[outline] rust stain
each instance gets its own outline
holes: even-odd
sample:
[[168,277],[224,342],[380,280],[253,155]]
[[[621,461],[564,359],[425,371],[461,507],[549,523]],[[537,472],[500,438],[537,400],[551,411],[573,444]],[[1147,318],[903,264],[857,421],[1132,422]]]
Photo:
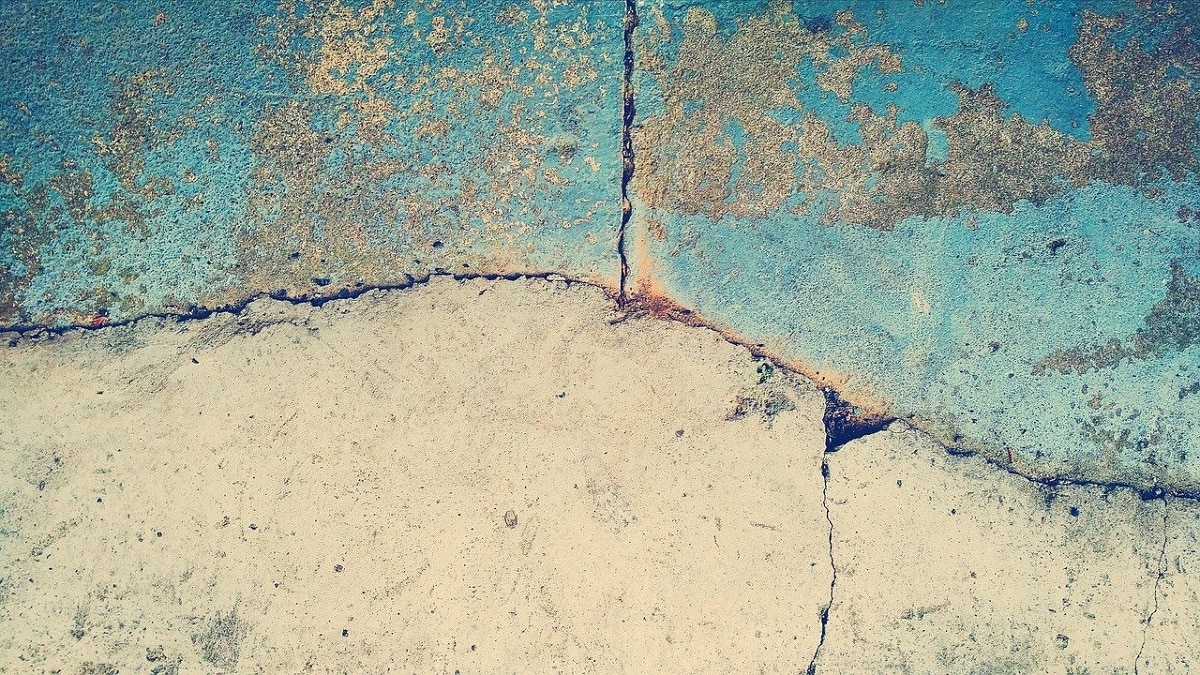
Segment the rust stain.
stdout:
[[890,418],[891,403],[874,391],[858,383],[848,374],[829,368],[819,368],[795,359],[785,357],[762,343],[756,343],[735,330],[705,317],[698,312],[681,305],[669,297],[652,278],[642,277],[622,308],[627,317],[647,316],[677,322],[688,326],[708,329],[721,336],[725,341],[745,348],[755,357],[766,359],[776,366],[804,377],[820,388],[827,388],[836,391],[844,401],[861,409],[860,416],[864,418]]

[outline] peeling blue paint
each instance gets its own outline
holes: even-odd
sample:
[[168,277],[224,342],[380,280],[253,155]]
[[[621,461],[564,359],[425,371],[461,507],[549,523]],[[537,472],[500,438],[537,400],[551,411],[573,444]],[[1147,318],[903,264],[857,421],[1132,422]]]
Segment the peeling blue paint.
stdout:
[[[456,272],[562,271],[616,287],[623,8],[606,4],[359,2],[236,2],[215,12],[203,4],[138,2],[86,10],[69,2],[4,3],[0,8],[0,55],[7,85],[0,95],[0,152],[7,170],[0,187],[0,205],[10,233],[40,230],[20,257],[11,244],[0,254],[13,288],[1,299],[5,324],[71,324],[101,313],[115,319],[226,302],[280,287],[300,294],[314,290],[309,278],[331,278],[336,287],[393,283],[441,269]],[[53,181],[82,195],[71,213]]]
[[[776,3],[646,3],[638,6],[646,30],[640,44],[656,71],[638,74],[644,155],[634,212],[640,227],[635,286],[695,310],[888,414],[911,419],[949,444],[980,450],[1027,473],[1193,487],[1200,485],[1200,401],[1187,387],[1200,380],[1200,353],[1188,324],[1200,325],[1200,297],[1185,296],[1200,264],[1195,148],[1182,147],[1188,173],[1121,184],[1098,167],[1052,176],[1043,198],[1008,192],[1003,180],[1019,185],[1024,169],[1000,170],[996,182],[958,179],[957,174],[996,171],[996,162],[1058,162],[1044,147],[1067,147],[1086,168],[1100,152],[1115,162],[1138,162],[1099,141],[1087,150],[1098,108],[1077,64],[1085,12],[1123,17],[1102,47],[1150,48],[1133,34],[1183,32],[1182,44],[1194,44],[1188,19],[1139,12],[1131,3],[944,3],[854,2],[790,8]],[[772,121],[734,135],[722,131],[725,117],[752,121],[757,113],[708,81],[727,70],[724,54],[747,48],[738,33],[764,48],[756,67],[774,71],[796,98]],[[729,160],[737,177],[717,202],[688,184],[688,171],[722,172]],[[669,146],[685,162],[705,143],[734,148],[705,166],[663,169],[659,148]],[[999,99],[995,115],[970,117],[954,83]],[[790,170],[778,155],[762,174],[748,181],[745,167],[782,144],[801,157]],[[717,25],[710,70],[693,76],[694,50],[712,47],[706,23]],[[805,54],[789,80],[779,68],[796,57],[770,52],[775,40]],[[779,98],[783,93],[771,80],[746,96]],[[682,91],[696,104],[677,118],[672,97]],[[699,144],[669,131],[690,124],[689,135],[713,134]],[[1037,137],[1027,152],[1003,150],[1004,144]],[[843,66],[855,73],[849,82],[822,79]],[[970,132],[994,124],[995,135],[963,136],[962,119]],[[1184,124],[1194,123],[1197,108],[1174,110]],[[882,137],[866,138],[864,123],[886,129]],[[1153,116],[1125,119],[1132,133]],[[685,200],[673,200],[663,184],[689,193]],[[897,55],[900,66],[884,61],[882,48]],[[1154,176],[1160,169],[1150,164],[1139,175]],[[771,190],[792,196],[762,199]],[[936,205],[948,196],[960,206]]]
[[[0,9],[0,323],[10,326],[89,325],[230,302],[281,289],[297,296],[400,283],[428,273],[556,272],[690,307],[885,413],[909,418],[950,444],[979,450],[1028,472],[1200,489],[1200,190],[1197,177],[1200,45],[1196,7],[1110,0],[995,3],[873,0],[819,3],[639,1],[634,46],[635,123],[622,129],[625,4],[618,2],[240,1],[213,12],[197,4],[156,5],[138,0],[118,7],[11,1]],[[619,277],[623,187],[633,202],[624,248],[631,276]],[[633,177],[623,186],[621,141],[627,130],[635,148]]]

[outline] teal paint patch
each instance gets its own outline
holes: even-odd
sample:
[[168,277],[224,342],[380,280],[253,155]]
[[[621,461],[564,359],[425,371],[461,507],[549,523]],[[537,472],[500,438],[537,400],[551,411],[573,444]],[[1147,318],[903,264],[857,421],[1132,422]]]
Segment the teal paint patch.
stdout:
[[5,3],[0,9],[0,51],[7,86],[0,96],[0,212],[4,215],[0,249],[0,324],[57,326],[103,322],[240,301],[257,293],[327,294],[369,285],[391,285],[433,272],[497,274],[558,271],[616,288],[619,267],[615,239],[620,220],[620,102],[623,6],[583,3],[408,3],[315,1],[236,2],[211,13],[204,5],[161,6],[140,1],[91,11],[85,18],[73,3]]
[[[877,1],[845,3],[845,8],[859,17],[871,39],[887,45],[904,56],[905,72],[884,77],[875,72],[864,72],[854,97],[881,111],[889,102],[900,107],[899,121],[923,122],[955,113],[957,99],[947,83],[957,82],[973,90],[989,83],[1008,106],[1007,112],[1036,123],[1046,120],[1052,128],[1085,141],[1090,138],[1087,117],[1095,111],[1095,102],[1088,94],[1078,69],[1071,61],[1069,51],[1075,41],[1085,9],[1100,14],[1117,14],[1133,5],[1122,0],[1083,3],[1060,1],[997,3],[927,1],[920,3]],[[891,96],[885,96],[885,82],[896,82],[899,89]]]
[[[235,282],[230,274],[235,226],[245,201],[248,157],[236,149],[244,145],[245,91],[272,91],[271,74],[243,66],[255,63],[251,44],[239,32],[248,22],[243,11],[213,16],[183,7],[172,20],[160,22],[152,5],[104,8],[79,21],[79,6],[69,3],[5,3],[0,10],[6,85],[0,101],[0,152],[21,179],[0,193],[0,210],[48,232],[19,268],[12,265],[13,240],[23,236],[9,228],[8,276],[25,277],[21,293],[3,308],[3,323],[68,323],[91,320],[98,315],[128,316],[196,302],[221,293]],[[205,152],[206,144],[225,149],[222,153]]]
[[933,166],[944,162],[949,159],[949,144],[946,133],[931,123],[928,122],[921,125],[927,137],[926,154],[926,166]]
[[[436,273],[495,274],[558,272],[618,289],[623,280],[635,300],[666,299],[695,309],[782,356],[862,404],[914,420],[949,444],[978,449],[1031,475],[1060,475],[1197,489],[1200,406],[1200,190],[1196,185],[1200,56],[1192,7],[1146,8],[1128,2],[920,3],[639,2],[632,82],[637,118],[622,128],[625,7],[620,3],[305,1],[232,3],[213,15],[202,6],[160,8],[141,1],[88,12],[64,2],[0,4],[0,62],[7,85],[0,97],[0,324],[89,325],[240,301],[263,292],[326,296]],[[635,174],[622,185],[622,137],[630,134]],[[619,247],[623,187],[631,197],[633,218]],[[632,270],[619,280],[622,252]]]
[[[1190,388],[1200,361],[1194,326],[1200,317],[1195,269],[1200,263],[1196,173],[1192,71],[1150,65],[1150,54],[1189,63],[1196,53],[1190,19],[1113,6],[1036,3],[984,8],[976,3],[847,3],[821,16],[802,5],[642,2],[638,43],[647,71],[637,73],[640,133],[634,186],[635,264],[631,286],[647,299],[668,298],[778,354],[818,380],[836,386],[865,407],[913,420],[949,445],[978,450],[1025,473],[1198,489],[1200,412]],[[1162,96],[1120,97],[1140,68],[1144,79],[1180,92],[1170,104]],[[1133,151],[1110,139],[1118,122],[1159,141],[1147,152]],[[1172,109],[1179,127],[1161,126]],[[1159,35],[1159,47],[1138,36]]]
[[[868,400],[884,399],[891,414],[917,419],[948,442],[967,447],[1010,448],[1036,471],[1194,485],[1195,466],[1179,464],[1177,454],[1198,443],[1193,400],[1178,396],[1179,375],[1200,366],[1193,346],[1123,363],[1105,371],[1066,376],[1038,366],[1062,346],[1101,345],[1136,333],[1166,293],[1172,261],[1200,246],[1197,230],[1177,223],[1168,197],[1153,202],[1127,189],[1096,185],[1078,194],[1013,214],[979,218],[974,231],[961,219],[909,220],[891,232],[826,226],[814,219],[725,220],[715,223],[699,217],[670,219],[667,240],[651,245],[652,275],[664,293],[719,323],[734,327],[751,343],[763,343],[837,382],[849,390],[866,390]],[[1094,442],[1096,417],[1133,440],[1117,448]],[[1122,411],[1115,421],[1104,411]]]

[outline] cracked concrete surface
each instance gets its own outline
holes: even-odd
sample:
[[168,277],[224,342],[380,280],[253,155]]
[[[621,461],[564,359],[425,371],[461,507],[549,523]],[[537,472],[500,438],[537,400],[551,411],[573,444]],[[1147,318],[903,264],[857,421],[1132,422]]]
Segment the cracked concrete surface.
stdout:
[[23,341],[3,352],[0,386],[0,458],[11,469],[0,481],[0,664],[5,672],[383,672],[403,667],[420,672],[638,672],[995,673],[999,672],[1186,673],[1196,663],[1200,586],[1190,573],[1200,557],[1200,507],[1192,501],[1103,486],[1044,486],[997,469],[980,457],[955,456],[901,423],[825,452],[823,392],[702,328],[613,313],[612,300],[592,286],[540,279],[501,281],[436,278],[423,285],[314,306],[263,299],[237,312],[181,323],[160,319]]
[[886,431],[855,441],[830,456],[829,502],[835,527],[834,552],[839,572],[828,637],[821,661],[828,672],[968,673],[1023,672],[1113,673],[1188,672],[1194,657],[1187,655],[1198,629],[1196,609],[1183,609],[1186,617],[1165,626],[1158,612],[1183,606],[1185,599],[1162,591],[1160,585],[1187,584],[1187,573],[1172,574],[1164,566],[1170,541],[1196,529],[1196,502],[1168,497],[1146,500],[1132,489],[1089,486],[1044,486],[996,469],[978,457],[952,456],[922,434],[897,423]]
[[900,417],[949,445],[970,449],[1036,479],[1129,484],[1146,490],[1200,495],[1199,427],[1200,257],[1199,119],[1195,6],[1115,1],[1025,3],[798,3],[782,0],[487,2],[247,0],[225,9],[134,0],[81,21],[77,2],[0,3],[0,56],[10,84],[0,97],[0,331],[104,326],[152,315],[199,316],[258,297],[340,297],[438,275],[561,274],[609,289],[623,305],[671,307],[698,316],[829,388],[877,424]]
[[1166,571],[1166,553],[1168,542],[1168,533],[1167,524],[1168,514],[1165,507],[1162,514],[1162,540],[1155,571],[1152,600],[1152,606],[1143,623],[1144,627],[1141,642],[1134,663],[1134,673],[1140,673],[1145,654],[1145,650],[1151,626],[1160,606],[1160,586]]
[[1139,670],[1143,673],[1189,673],[1200,667],[1200,624],[1194,609],[1200,605],[1200,585],[1191,573],[1200,560],[1200,507],[1194,502],[1172,500],[1166,514],[1166,545],[1163,550],[1160,582],[1156,588],[1158,602],[1157,609],[1146,626],[1147,649],[1139,661]]
[[438,280],[414,289],[307,307],[264,299],[240,313],[180,324],[151,322],[17,346],[3,353],[0,454],[11,470],[3,479],[3,603],[0,608],[0,661],[8,672],[74,672],[107,664],[124,672],[178,662],[180,672],[389,671],[449,672],[738,670],[748,665],[799,670],[811,659],[828,582],[827,536],[821,502],[822,396],[780,372],[778,389],[788,403],[769,415],[727,420],[734,399],[760,389],[757,360],[708,331],[651,320],[610,321],[610,302],[595,288],[536,280],[499,282]]
[[0,6],[3,59],[12,75],[0,122],[0,325],[13,328],[0,377],[0,456],[14,471],[0,483],[0,668],[15,672],[359,670],[743,670],[829,672],[1189,672],[1199,652],[1197,542],[1197,221],[1194,9],[1153,3],[1030,4],[836,3],[815,9],[793,2],[359,3],[253,0],[230,12],[136,2],[80,23],[74,3]]

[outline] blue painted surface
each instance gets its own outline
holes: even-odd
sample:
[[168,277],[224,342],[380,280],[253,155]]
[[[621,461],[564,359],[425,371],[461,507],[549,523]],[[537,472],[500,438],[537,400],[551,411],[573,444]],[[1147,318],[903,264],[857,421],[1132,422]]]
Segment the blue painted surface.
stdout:
[[[905,58],[905,72],[890,77],[868,72],[863,74],[859,90],[853,98],[883,111],[889,101],[901,106],[900,121],[922,121],[955,113],[958,99],[946,85],[955,80],[974,90],[990,82],[1012,111],[1034,122],[1046,119],[1053,128],[1086,140],[1089,136],[1086,117],[1096,110],[1077,69],[1070,63],[1068,52],[1075,40],[1084,10],[1114,15],[1130,4],[1119,0],[1096,2],[1041,2],[1031,3],[927,2],[920,5],[875,0],[845,4],[865,25],[872,41],[888,45]],[[876,92],[887,81],[898,82],[901,94],[882,96]],[[1027,24],[1024,30],[1017,27],[1022,20]]]
[[[457,272],[561,271],[616,287],[618,270],[620,95],[623,6],[585,3],[544,7],[539,3],[239,2],[225,4],[132,2],[117,7],[66,2],[13,2],[0,4],[0,55],[6,86],[0,94],[0,150],[11,176],[0,183],[0,213],[6,213],[0,259],[14,283],[0,323],[64,325],[106,313],[111,320],[233,301],[276,287],[298,294],[397,282],[438,270]],[[73,213],[56,183],[83,195]]]
[[[660,284],[679,302],[812,369],[849,376],[848,390],[865,390],[864,400],[885,399],[890,414],[913,418],[945,440],[965,447],[1012,448],[1020,462],[1041,472],[1189,485],[1193,480],[1194,448],[1200,448],[1200,397],[1179,394],[1200,379],[1200,358],[1195,347],[1084,374],[1035,373],[1035,365],[1056,349],[1083,344],[1096,347],[1134,333],[1163,295],[1171,261],[1200,245],[1196,230],[1179,224],[1172,213],[1129,190],[1096,186],[1038,208],[1027,205],[1012,216],[984,215],[973,232],[956,219],[909,219],[890,231],[826,226],[813,217],[744,221],[728,218],[714,223],[697,216],[673,219],[668,239],[652,248]],[[1046,243],[1061,237],[1069,242],[1052,255]]]
[[[641,139],[635,207],[637,266],[632,284],[645,294],[666,296],[797,364],[877,412],[911,419],[949,444],[977,449],[1026,473],[1195,488],[1200,481],[1200,298],[1186,282],[1200,278],[1200,228],[1191,214],[1200,202],[1194,148],[1184,133],[1171,140],[1186,158],[1177,175],[1150,160],[1114,178],[1104,164],[1130,166],[1142,160],[1093,140],[1092,121],[1101,111],[1080,70],[1085,11],[1123,18],[1102,43],[1117,50],[1147,49],[1174,30],[1186,33],[1175,49],[1195,59],[1194,16],[1159,17],[1126,2],[1080,3],[851,2],[784,5],[765,3],[686,3],[641,2],[640,57],[654,66],[636,74]],[[1002,107],[996,118],[969,118],[976,128],[1021,118],[976,148],[952,147],[955,118],[963,109],[955,83],[976,91],[988,85]],[[1062,169],[1043,196],[1005,193],[1004,176],[969,183],[944,174],[918,184],[918,170],[985,173],[1004,161],[1017,179],[1025,171],[1017,161]],[[1070,153],[1104,158],[1077,172],[1041,147],[989,158],[983,154],[1043,122]],[[855,48],[881,47],[899,56],[900,69],[869,63],[856,71],[848,96],[822,87],[822,78]],[[912,125],[920,159],[889,175],[888,161],[904,161],[898,133],[870,146],[854,104],[869,106],[873,123]],[[937,185],[930,202],[900,202],[880,185],[916,186]],[[737,94],[715,82],[740,68],[766,68],[773,76],[743,81]],[[755,181],[744,181],[745,167],[781,147],[783,152]],[[663,146],[688,163],[700,147],[723,149],[682,168],[667,165]],[[827,124],[833,144],[813,144],[805,120]],[[769,114],[779,127],[755,122],[758,100],[782,100]],[[866,158],[842,179],[828,175],[861,148]],[[703,189],[705,175],[733,176],[715,196]],[[883,206],[876,210],[838,210],[846,196]],[[762,45],[761,62],[739,62],[748,43]],[[1149,113],[1123,120],[1131,133],[1145,132]],[[1187,105],[1171,113],[1193,127],[1198,108]],[[856,34],[836,14],[847,9],[861,28]],[[672,128],[712,137],[695,143]],[[788,195],[773,202],[762,196],[773,189]],[[670,190],[684,190],[688,199],[672,202]],[[1189,92],[1197,86],[1175,71]]]

